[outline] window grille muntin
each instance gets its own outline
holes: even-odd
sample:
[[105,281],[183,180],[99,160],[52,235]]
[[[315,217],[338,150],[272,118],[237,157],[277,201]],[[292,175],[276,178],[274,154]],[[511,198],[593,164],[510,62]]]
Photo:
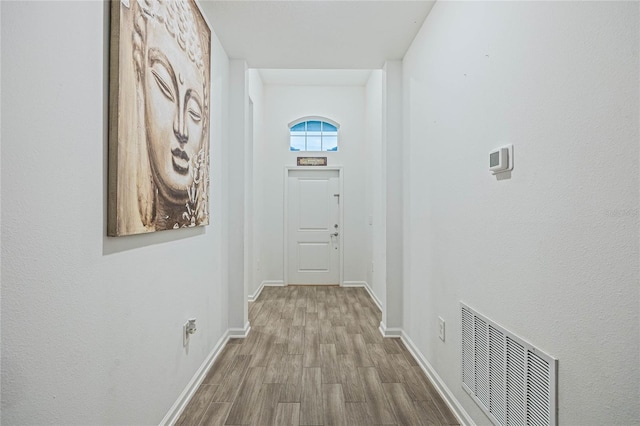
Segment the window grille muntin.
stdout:
[[329,119],[318,117],[305,117],[305,118],[297,120],[289,124],[290,134],[290,151],[299,152],[297,151],[318,152],[334,152],[338,150],[338,133],[339,125]]

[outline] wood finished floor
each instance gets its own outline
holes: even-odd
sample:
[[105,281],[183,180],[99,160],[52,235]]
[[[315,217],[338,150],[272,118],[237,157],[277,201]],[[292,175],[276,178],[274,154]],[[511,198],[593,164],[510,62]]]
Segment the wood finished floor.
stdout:
[[257,301],[249,304],[250,334],[246,339],[233,339],[225,347],[176,424],[181,425],[388,425],[454,425],[458,422],[399,339],[382,337],[378,329],[381,313],[363,288],[351,288],[312,286],[265,287]]

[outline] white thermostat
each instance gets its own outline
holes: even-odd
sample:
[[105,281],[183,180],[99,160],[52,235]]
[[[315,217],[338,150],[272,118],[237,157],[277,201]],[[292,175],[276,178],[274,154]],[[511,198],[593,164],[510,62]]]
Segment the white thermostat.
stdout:
[[489,170],[494,174],[502,173],[509,171],[513,169],[513,145],[506,145],[490,152],[489,159]]

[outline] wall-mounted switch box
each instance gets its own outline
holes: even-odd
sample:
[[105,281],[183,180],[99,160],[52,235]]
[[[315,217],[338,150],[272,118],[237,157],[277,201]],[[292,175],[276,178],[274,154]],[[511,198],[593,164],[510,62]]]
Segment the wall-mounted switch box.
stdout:
[[445,339],[445,322],[443,318],[442,317],[438,317],[439,333],[439,337],[444,343]]
[[513,169],[513,145],[507,145],[496,149],[490,152],[489,157],[489,169],[494,175],[500,173],[509,171]]

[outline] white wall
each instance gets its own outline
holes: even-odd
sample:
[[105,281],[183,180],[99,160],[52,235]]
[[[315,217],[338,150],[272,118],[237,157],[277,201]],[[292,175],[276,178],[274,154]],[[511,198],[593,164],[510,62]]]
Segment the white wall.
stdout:
[[247,288],[247,224],[245,218],[247,201],[246,194],[247,190],[246,179],[247,154],[250,142],[248,141],[249,131],[248,125],[249,107],[248,82],[248,71],[246,62],[241,59],[231,59],[229,63],[229,133],[228,156],[224,157],[228,174],[228,202],[227,207],[229,214],[225,229],[228,242],[229,276],[228,280],[229,292],[229,305],[238,308],[229,311],[229,327],[237,329],[245,329],[248,323]]
[[383,310],[384,327],[398,328],[402,325],[403,307],[403,187],[403,156],[402,83],[402,66],[401,61],[386,61],[383,72],[383,153],[386,172],[386,180],[384,188],[386,192],[386,294],[386,303]]
[[251,247],[248,262],[248,293],[250,296],[255,295],[262,281],[259,268],[257,251],[261,244],[262,233],[254,231],[258,229],[260,212],[256,208],[256,198],[260,193],[261,183],[259,177],[255,173],[255,164],[261,161],[261,157],[264,147],[264,114],[263,83],[259,72],[255,69],[250,69],[248,78],[249,90],[249,96],[253,103],[253,114],[252,133],[253,139],[251,156],[252,154],[251,174],[252,184],[250,198],[251,207],[249,212],[250,216],[249,220],[251,229]]
[[[639,97],[639,8],[636,2],[437,2],[404,59],[405,133],[410,199],[405,200],[408,220],[405,230],[405,274],[404,327],[455,396],[479,424],[490,423],[461,388],[459,301],[464,302],[559,359],[559,422],[566,425],[640,424],[639,371],[640,360],[638,307],[639,227],[638,211]],[[488,152],[504,143],[514,143],[515,165],[511,178],[498,180],[488,172]],[[443,343],[437,338],[437,315],[447,321],[447,341]]]
[[341,198],[344,210],[344,222],[341,235],[344,239],[344,281],[365,281],[369,262],[362,247],[367,238],[368,227],[365,189],[365,178],[370,161],[360,155],[364,139],[365,86],[283,86],[266,84],[263,91],[264,101],[263,110],[264,134],[255,148],[255,161],[254,177],[257,183],[255,190],[256,233],[260,233],[260,247],[255,253],[261,264],[261,269],[258,273],[262,280],[274,281],[283,280],[283,238],[284,174],[285,166],[295,166],[298,153],[289,151],[289,134],[288,123],[298,118],[311,115],[326,117],[340,123],[338,152],[326,152],[329,166],[343,166],[344,193]]
[[[158,424],[227,329],[228,310],[239,307],[228,306],[221,247],[226,245],[221,236],[224,200],[223,151],[222,142],[226,140],[226,104],[229,62],[217,39],[213,36],[212,119],[212,224],[206,227],[117,238],[106,238],[108,75],[108,2],[2,2],[2,159],[2,421],[7,424]],[[198,318],[198,332],[192,336],[188,352],[182,347],[182,323],[192,315]]]
[[[371,234],[371,258],[372,263],[367,276],[370,287],[383,307],[386,305],[386,228],[387,224],[386,217],[386,153],[383,153],[383,110],[383,70],[373,70],[366,86],[366,123],[365,127],[367,144],[370,150],[369,157],[371,164],[371,176],[367,186],[367,195],[371,197],[369,213],[372,217]],[[383,308],[382,321],[386,323],[386,312]]]

